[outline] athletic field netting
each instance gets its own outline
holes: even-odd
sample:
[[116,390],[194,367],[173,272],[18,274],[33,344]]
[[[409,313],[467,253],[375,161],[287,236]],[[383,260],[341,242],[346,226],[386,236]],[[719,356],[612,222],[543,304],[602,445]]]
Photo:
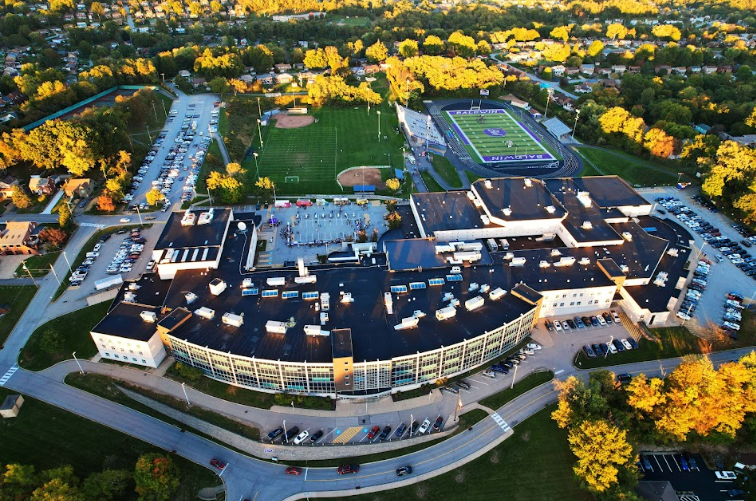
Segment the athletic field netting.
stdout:
[[490,163],[555,160],[555,158],[527,127],[516,120],[504,109],[476,109],[472,110],[461,110],[443,111],[452,128],[446,134],[455,133],[471,154],[483,163]]

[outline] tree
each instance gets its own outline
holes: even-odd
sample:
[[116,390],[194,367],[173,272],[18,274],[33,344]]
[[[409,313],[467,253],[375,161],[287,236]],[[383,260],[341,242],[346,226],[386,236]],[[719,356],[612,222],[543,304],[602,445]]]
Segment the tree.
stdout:
[[628,398],[628,404],[639,411],[644,414],[651,414],[656,407],[664,403],[665,399],[663,392],[664,381],[662,379],[654,378],[650,380],[642,373],[634,378],[625,388]]
[[554,28],[550,33],[550,37],[556,39],[560,39],[566,42],[569,38],[571,30],[573,26],[569,25],[570,26],[559,26]]
[[402,219],[401,215],[395,211],[388,214],[387,219],[389,229],[397,229],[401,227],[401,223]]
[[201,369],[184,364],[180,362],[176,362],[172,369],[173,372],[180,377],[187,380],[191,382],[198,382],[203,377],[204,373]]
[[261,177],[256,181],[255,186],[258,188],[264,191],[272,191],[274,188],[274,184],[270,178],[266,177]]
[[618,428],[606,420],[584,421],[569,432],[568,439],[571,450],[577,458],[577,462],[573,469],[575,473],[591,492],[602,493],[618,483],[619,467],[625,467],[631,464],[634,456],[632,447],[627,440],[627,432]]
[[149,205],[152,206],[165,199],[164,195],[161,191],[156,188],[152,188],[146,195],[146,200]]
[[371,62],[380,62],[385,60],[388,55],[388,51],[385,45],[379,40],[372,45],[366,49],[365,54]]
[[253,67],[257,73],[268,72],[274,63],[274,57],[272,52],[266,45],[258,45],[247,49],[243,55],[244,62],[248,65]]
[[244,197],[243,185],[240,181],[230,176],[217,171],[212,171],[206,180],[206,184],[209,190],[216,192],[223,202],[231,204],[240,202]]
[[550,61],[559,62],[564,62],[570,57],[571,51],[569,44],[554,43],[546,47],[546,48],[543,52],[543,56],[546,60]]
[[4,470],[0,476],[0,493],[9,496],[10,499],[23,499],[29,495],[37,484],[37,475],[33,465],[25,465],[14,463],[5,466]]
[[465,58],[469,58],[475,56],[476,46],[474,38],[464,35],[460,30],[450,35],[447,41],[452,48],[455,54]]
[[222,77],[223,76],[219,76],[214,78],[207,83],[210,88],[211,92],[218,94],[222,94],[228,92],[229,88],[229,84],[226,78]]
[[64,342],[63,338],[59,332],[53,329],[47,329],[42,334],[40,338],[39,345],[40,349],[46,353],[52,355],[59,353],[64,349]]
[[142,499],[148,499],[152,501],[168,501],[179,487],[179,474],[178,469],[169,457],[163,455],[158,453],[150,453],[141,456],[137,461],[135,468],[134,477],[136,485],[136,492],[140,495]]
[[75,484],[68,483],[58,477],[53,479],[34,490],[31,497],[31,501],[84,501],[84,498]]
[[407,58],[416,56],[418,52],[418,45],[417,41],[410,39],[406,39],[400,43],[399,48],[399,53],[402,57]]
[[386,180],[386,187],[392,191],[398,191],[401,185],[398,179],[394,178],[393,178]]
[[65,230],[70,229],[73,223],[73,215],[69,206],[67,203],[63,203],[58,210],[59,220],[59,224],[60,228]]
[[653,156],[661,158],[667,158],[675,152],[677,142],[675,138],[667,134],[664,130],[657,128],[650,128],[644,137],[644,146],[649,152]]
[[240,164],[235,162],[233,162],[226,165],[226,172],[229,176],[234,177],[245,172],[242,168]]
[[25,209],[31,207],[32,201],[30,197],[24,188],[18,186],[14,188],[11,199],[15,206],[19,209]]
[[756,108],[755,106],[750,115],[746,118],[745,122],[748,126],[753,128],[756,129]]
[[229,79],[228,82],[229,86],[233,89],[235,97],[239,92],[245,93],[247,89],[247,83],[243,80],[233,78],[235,79]]
[[680,40],[681,34],[679,28],[669,24],[657,24],[652,29],[652,34],[658,38],[666,38],[676,42]]
[[106,194],[108,195],[100,195],[97,202],[98,206],[98,210],[108,212],[112,212],[116,209],[114,201],[112,195]]
[[626,27],[621,24],[615,23],[611,23],[607,28],[606,32],[606,36],[611,39],[619,38],[620,39],[624,39],[628,35],[628,31]]
[[66,231],[62,229],[58,228],[51,227],[47,227],[39,233],[40,239],[48,243],[55,249],[60,249],[67,239],[68,235]]
[[124,495],[132,480],[132,474],[126,470],[121,470],[107,469],[101,472],[90,474],[84,481],[81,486],[81,491],[85,499],[95,499],[105,501],[109,501],[115,499],[119,499]]
[[594,58],[600,54],[601,54],[604,48],[604,44],[599,40],[594,40],[589,47],[587,51],[587,55]]
[[444,49],[444,43],[442,39],[434,35],[430,35],[426,37],[423,43],[423,50],[426,55],[439,55]]

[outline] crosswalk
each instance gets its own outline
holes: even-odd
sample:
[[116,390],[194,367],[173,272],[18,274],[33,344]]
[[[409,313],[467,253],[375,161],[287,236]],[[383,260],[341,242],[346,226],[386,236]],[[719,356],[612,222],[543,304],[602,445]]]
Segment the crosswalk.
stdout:
[[495,413],[491,414],[491,418],[500,426],[505,433],[510,431],[512,429],[511,428],[506,422],[498,413],[494,412]]
[[99,228],[103,228],[106,226],[103,224],[92,223],[82,222],[84,223],[79,223],[79,226],[90,227]]
[[19,366],[15,364],[0,378],[0,387],[4,386],[6,383],[14,373],[18,370]]

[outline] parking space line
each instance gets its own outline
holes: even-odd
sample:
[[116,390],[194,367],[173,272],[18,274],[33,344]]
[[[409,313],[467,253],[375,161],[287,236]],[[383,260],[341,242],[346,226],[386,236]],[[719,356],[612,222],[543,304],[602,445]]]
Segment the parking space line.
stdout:
[[662,455],[662,456],[670,471],[671,472],[673,471],[667,460],[666,455]]
[[658,466],[660,470],[660,472],[662,472],[664,471],[656,456],[657,455],[652,455],[652,456],[655,460],[656,461]]
[[677,460],[673,454],[672,456],[673,462],[674,462],[678,469],[678,471],[682,471],[682,469],[678,463]]

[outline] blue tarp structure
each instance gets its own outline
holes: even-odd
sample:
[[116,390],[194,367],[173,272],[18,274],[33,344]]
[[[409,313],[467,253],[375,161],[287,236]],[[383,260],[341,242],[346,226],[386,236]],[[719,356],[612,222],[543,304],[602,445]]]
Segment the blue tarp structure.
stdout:
[[360,186],[355,186],[353,187],[354,193],[370,193],[375,192],[375,186],[373,185],[358,185]]
[[399,181],[403,181],[404,179],[404,174],[402,170],[400,169],[395,169],[395,176]]

